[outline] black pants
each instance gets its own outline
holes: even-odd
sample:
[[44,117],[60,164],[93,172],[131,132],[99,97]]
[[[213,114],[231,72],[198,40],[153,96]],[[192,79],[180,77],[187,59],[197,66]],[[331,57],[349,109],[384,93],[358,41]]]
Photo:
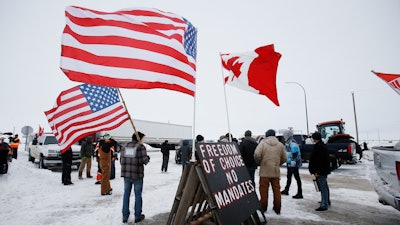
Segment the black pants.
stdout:
[[297,194],[303,195],[302,194],[302,185],[299,173],[299,168],[295,167],[287,167],[287,181],[285,189],[286,190],[288,191],[290,187],[292,179],[292,176],[293,174],[297,182],[298,190]]
[[72,150],[68,150],[61,154],[62,160],[62,181],[63,184],[68,184],[73,182],[71,182],[71,178],[72,154]]

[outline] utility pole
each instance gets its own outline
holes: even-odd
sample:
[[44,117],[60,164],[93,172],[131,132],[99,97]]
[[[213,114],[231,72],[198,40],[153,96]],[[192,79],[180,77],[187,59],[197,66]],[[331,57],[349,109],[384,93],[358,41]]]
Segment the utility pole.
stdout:
[[359,143],[358,130],[358,126],[356,112],[355,101],[354,96],[354,92],[352,92],[353,108],[355,121],[356,133],[356,139],[357,143]]

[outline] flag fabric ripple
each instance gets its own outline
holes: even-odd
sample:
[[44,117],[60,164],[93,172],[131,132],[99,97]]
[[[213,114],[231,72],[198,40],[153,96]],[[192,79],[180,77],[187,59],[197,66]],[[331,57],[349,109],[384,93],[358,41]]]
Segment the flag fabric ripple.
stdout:
[[277,69],[281,54],[274,51],[274,45],[268,45],[257,48],[253,51],[244,53],[237,53],[221,54],[222,64],[223,68],[230,72],[228,76],[224,77],[224,83],[251,92],[263,95],[270,99],[275,105],[279,106],[279,103],[277,95],[276,78]]
[[66,150],[73,144],[77,142],[81,139],[96,132],[115,129],[129,119],[128,113],[120,102],[117,89],[108,87],[91,85],[89,84],[83,84],[61,92],[56,101],[56,105],[51,109],[44,112],[47,118],[50,126],[59,143],[62,153]]
[[377,72],[372,71],[372,72],[384,81],[395,91],[400,95],[400,74],[389,74]]
[[151,8],[138,8],[122,10],[114,12],[102,12],[75,6],[68,6],[66,10],[66,24],[62,36],[62,46],[60,67],[70,80],[97,85],[115,87],[144,89],[159,88],[173,90],[194,96],[195,89],[197,42],[197,30],[190,22],[181,16]]

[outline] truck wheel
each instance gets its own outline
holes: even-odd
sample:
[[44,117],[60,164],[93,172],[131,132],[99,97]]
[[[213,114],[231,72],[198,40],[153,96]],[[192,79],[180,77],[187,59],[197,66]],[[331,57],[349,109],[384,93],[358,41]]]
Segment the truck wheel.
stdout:
[[332,171],[338,168],[338,163],[336,158],[334,158],[330,157],[330,171]]
[[39,162],[39,168],[42,169],[46,169],[46,165],[45,167],[44,162],[43,156],[41,156]]

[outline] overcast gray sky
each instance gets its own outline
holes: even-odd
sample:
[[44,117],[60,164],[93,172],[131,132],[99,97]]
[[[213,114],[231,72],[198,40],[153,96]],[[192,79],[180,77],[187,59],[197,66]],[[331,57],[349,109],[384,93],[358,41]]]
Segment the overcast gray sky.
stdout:
[[148,0],[138,1],[80,0],[70,1],[38,0],[34,1],[4,0],[0,2],[1,51],[0,70],[2,85],[2,107],[0,121],[0,132],[13,131],[20,133],[21,127],[28,125],[37,130],[39,125],[50,131],[44,112],[52,107],[59,93],[79,84],[68,79],[59,68],[61,36],[65,23],[64,11],[66,6],[74,5],[107,12],[136,7],[151,7],[181,15],[198,28],[197,65],[197,91],[196,98],[177,92],[159,89],[147,90],[121,89],[122,93],[132,118],[188,125],[195,124],[195,134],[201,133],[208,139],[216,139],[228,131],[228,126],[219,53],[246,52],[264,45],[274,44],[276,51],[282,54],[277,73],[278,98],[281,106],[277,107],[265,97],[227,86],[226,91],[230,128],[235,137],[242,137],[245,130],[250,129],[256,134],[262,134],[268,129],[281,129],[292,127],[300,132],[306,133],[304,95],[300,86],[285,82],[298,82],[304,87],[307,95],[307,105],[310,131],[314,131],[318,122],[341,119],[346,120],[347,132],[355,136],[355,120],[351,93],[354,92],[360,141],[366,139],[400,139],[400,96],[370,71],[400,74],[400,0],[341,0],[329,1],[313,0],[295,1],[279,0],[273,1],[263,0],[241,1],[234,0],[170,1]]

